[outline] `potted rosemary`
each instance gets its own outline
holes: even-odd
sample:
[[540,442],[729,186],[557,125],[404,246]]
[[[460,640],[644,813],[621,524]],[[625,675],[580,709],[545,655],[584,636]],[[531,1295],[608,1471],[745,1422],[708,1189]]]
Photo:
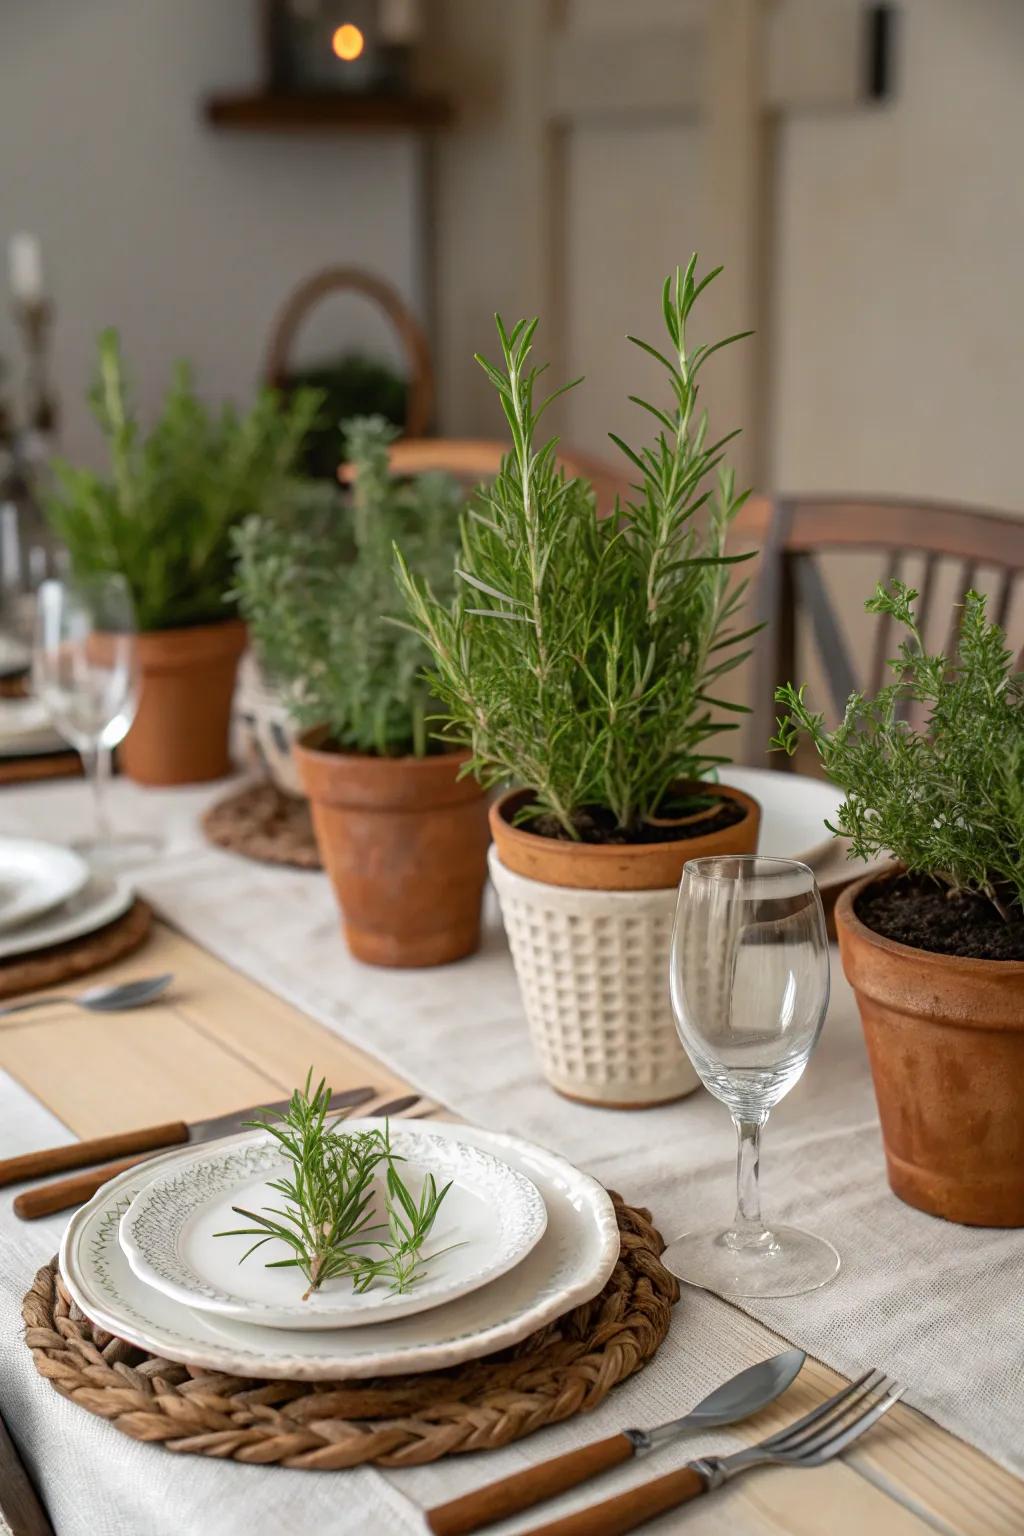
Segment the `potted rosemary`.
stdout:
[[449,477],[429,474],[407,482],[390,477],[387,448],[397,431],[379,418],[364,418],[347,423],[346,455],[355,473],[351,504],[327,520],[288,528],[275,518],[250,518],[236,533],[238,599],[268,677],[281,688],[300,731],[292,747],[300,779],[310,799],[319,850],[341,907],[349,947],[360,960],[387,966],[425,966],[456,960],[477,949],[488,837],[486,800],[478,783],[462,774],[469,753],[451,749],[432,733],[430,717],[439,709],[421,675],[428,656],[418,636],[390,621],[402,613],[393,570],[393,542],[398,541],[441,592],[451,591],[461,492]]
[[969,1225],[1024,1226],[1024,701],[1024,676],[1014,671],[1001,629],[987,620],[985,598],[972,591],[965,596],[955,657],[927,653],[915,618],[915,590],[895,581],[879,588],[866,607],[895,619],[906,631],[889,683],[872,700],[853,694],[840,725],[830,732],[791,684],[776,694],[785,711],[775,745],[791,752],[802,733],[812,741],[830,778],[846,793],[832,830],[849,838],[853,854],[867,858],[887,851],[897,860],[892,872],[867,878],[843,892],[835,911],[843,969],[857,996],[880,1113],[890,1185],[898,1196],[926,1212]]
[[226,407],[215,415],[196,397],[186,365],[179,365],[158,421],[143,439],[128,398],[117,333],[107,329],[99,339],[99,377],[93,393],[94,409],[110,450],[109,477],[59,462],[55,466],[57,488],[46,511],[67,548],[75,575],[123,574],[131,589],[135,611],[140,694],[134,722],[118,752],[126,773],[141,784],[162,785],[215,779],[229,770],[228,728],[238,659],[245,646],[245,626],[224,606],[232,570],[231,529],[248,514],[277,506],[290,485],[292,469],[320,403],[315,392],[296,394],[286,408],[270,390],[262,393],[247,416]]
[[627,1106],[665,1101],[692,1090],[698,1081],[676,1037],[668,999],[668,951],[675,891],[689,857],[755,850],[760,810],[747,796],[707,781],[718,762],[709,739],[724,728],[715,682],[744,659],[743,634],[730,627],[745,585],[730,586],[727,525],[742,502],[697,409],[698,376],[714,345],[688,350],[685,328],[693,303],[717,273],[695,280],[695,257],[662,294],[668,353],[637,342],[664,365],[671,391],[667,408],[639,402],[657,424],[652,445],[636,450],[614,437],[636,472],[634,495],[611,519],[598,520],[591,486],[557,468],[554,440],[539,445],[534,437],[548,400],[537,404],[530,356],[536,321],[498,328],[505,371],[479,358],[502,402],[513,444],[493,485],[478,492],[463,518],[458,594],[448,598],[398,560],[411,622],[432,652],[431,687],[450,715],[444,733],[470,753],[468,768],[486,784],[514,784],[491,808],[491,864],[529,1021],[545,1073],[557,1090],[584,1101]]

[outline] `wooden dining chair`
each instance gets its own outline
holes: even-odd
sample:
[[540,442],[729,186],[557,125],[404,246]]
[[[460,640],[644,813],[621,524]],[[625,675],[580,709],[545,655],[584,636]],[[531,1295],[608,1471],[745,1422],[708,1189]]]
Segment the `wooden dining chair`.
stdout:
[[956,645],[963,593],[975,586],[989,594],[989,616],[1005,628],[1015,649],[1020,646],[1023,615],[1017,611],[1018,580],[1024,572],[1024,520],[962,506],[885,499],[836,497],[793,497],[757,502],[740,514],[734,535],[761,543],[760,567],[754,602],[755,617],[766,626],[756,638],[748,757],[784,770],[794,763],[782,753],[767,753],[767,743],[775,732],[777,685],[806,679],[798,658],[802,639],[811,642],[810,666],[817,672],[827,718],[839,720],[850,694],[860,688],[874,693],[888,678],[887,659],[895,654],[898,639],[892,619],[882,614],[870,620],[870,640],[852,646],[832,594],[843,581],[844,556],[875,554],[879,565],[872,578],[859,571],[856,588],[844,587],[846,613],[859,612],[877,580],[905,579],[919,591],[916,607],[926,645],[948,651]]
[[[394,473],[408,476],[440,471],[450,474],[469,489],[496,476],[509,445],[498,440],[442,438],[406,438],[393,443],[390,452],[390,465]],[[604,516],[613,510],[616,497],[629,494],[629,484],[626,476],[601,459],[569,448],[559,448],[558,461],[567,474],[586,478],[594,486],[599,515]],[[350,466],[342,465],[338,473],[342,483],[349,483],[351,476]]]

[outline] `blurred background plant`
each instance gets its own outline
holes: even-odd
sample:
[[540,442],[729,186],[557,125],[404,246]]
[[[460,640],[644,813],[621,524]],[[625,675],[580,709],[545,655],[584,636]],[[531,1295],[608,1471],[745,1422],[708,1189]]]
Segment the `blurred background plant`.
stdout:
[[263,390],[247,413],[226,405],[213,412],[196,394],[188,365],[179,362],[158,419],[147,435],[142,433],[130,398],[117,332],[108,328],[99,338],[98,376],[90,399],[107,442],[111,464],[106,476],[59,460],[54,463],[55,488],[47,502],[47,516],[68,550],[76,575],[123,573],[131,587],[139,629],[149,631],[212,623],[229,617],[225,602],[232,576],[231,531],[246,515],[277,512],[303,490],[296,484],[296,465],[323,403],[319,391],[299,389],[285,402],[272,390]]
[[291,371],[288,378],[288,390],[314,389],[320,393],[323,405],[305,440],[301,458],[302,469],[307,475],[334,481],[338,465],[338,423],[360,416],[379,416],[399,429],[405,426],[408,387],[404,378],[385,361],[353,350],[335,360],[311,364]]
[[283,520],[272,515],[248,518],[235,532],[236,571],[234,592],[268,681],[282,689],[291,714],[301,726],[326,726],[329,744],[338,750],[395,756],[436,750],[427,718],[439,709],[422,675],[429,654],[417,635],[390,621],[405,611],[395,584],[393,546],[397,543],[438,593],[451,596],[462,492],[454,479],[437,473],[401,481],[389,473],[388,450],[398,431],[381,417],[362,417],[344,424],[344,453],[354,472],[351,501],[329,511],[311,505],[308,516]]

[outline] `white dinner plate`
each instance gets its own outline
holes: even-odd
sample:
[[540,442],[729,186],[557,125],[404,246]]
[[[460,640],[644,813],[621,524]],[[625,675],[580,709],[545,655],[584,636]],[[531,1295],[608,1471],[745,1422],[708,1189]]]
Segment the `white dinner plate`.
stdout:
[[69,743],[56,731],[45,707],[40,700],[33,698],[18,699],[0,699],[0,758],[24,756],[62,750],[70,751]]
[[[120,1243],[137,1277],[187,1306],[260,1326],[288,1329],[348,1328],[408,1316],[449,1302],[491,1282],[517,1265],[539,1241],[548,1222],[544,1201],[532,1181],[487,1150],[449,1136],[435,1136],[429,1128],[395,1123],[390,1128],[390,1144],[401,1163],[400,1174],[417,1204],[429,1174],[447,1192],[422,1251],[423,1275],[407,1292],[393,1292],[382,1280],[357,1293],[349,1277],[335,1276],[303,1301],[308,1281],[299,1268],[266,1267],[294,1257],[288,1245],[275,1237],[241,1262],[258,1237],[220,1235],[253,1226],[236,1208],[257,1212],[285,1205],[285,1197],[268,1183],[288,1177],[291,1168],[274,1136],[255,1132],[244,1142],[213,1143],[199,1152],[180,1154],[147,1184],[121,1220]],[[373,1180],[375,1220],[385,1221],[383,1166]],[[381,1120],[345,1121],[344,1133],[382,1132]]]
[[74,939],[95,931],[120,917],[131,905],[134,898],[134,888],[128,879],[94,873],[80,891],[67,901],[9,932],[0,933],[0,960],[29,953]]
[[69,899],[85,886],[89,873],[85,861],[70,849],[48,842],[22,838],[0,837],[0,931],[5,931],[25,922]]
[[513,1137],[469,1126],[439,1122],[430,1126],[431,1135],[449,1137],[486,1149],[534,1181],[547,1207],[548,1221],[544,1235],[524,1260],[500,1278],[460,1299],[411,1317],[344,1330],[294,1331],[260,1327],[199,1312],[144,1284],[133,1272],[117,1238],[121,1219],[142,1188],[177,1156],[172,1152],[114,1177],[70,1220],[61,1245],[60,1271],[75,1302],[95,1324],[160,1357],[243,1376],[311,1380],[373,1377],[446,1368],[515,1344],[540,1327],[600,1292],[619,1255],[618,1226],[610,1197],[598,1183],[555,1154]]
[[723,783],[748,793],[761,804],[762,814],[758,851],[767,856],[795,859],[808,863],[817,875],[820,887],[848,881],[888,867],[890,861],[886,856],[870,861],[841,858],[841,850],[847,840],[833,838],[825,821],[834,821],[845,795],[828,781],[783,771],[729,765],[721,768],[719,776]]

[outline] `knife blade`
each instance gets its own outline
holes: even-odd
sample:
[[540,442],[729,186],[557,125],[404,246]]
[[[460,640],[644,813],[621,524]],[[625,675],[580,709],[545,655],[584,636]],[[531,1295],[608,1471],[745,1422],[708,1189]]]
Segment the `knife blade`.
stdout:
[[[258,1105],[190,1124],[179,1121],[37,1151],[0,1161],[0,1187],[30,1179],[89,1166],[134,1153],[144,1153],[180,1144],[198,1144],[237,1132],[244,1128],[244,1123],[263,1110],[281,1111],[287,1108],[289,1099],[267,1105]],[[376,1090],[370,1086],[338,1091],[330,1100],[330,1109],[358,1106],[373,1098]]]
[[426,1512],[427,1527],[436,1536],[465,1536],[557,1495],[622,1462],[647,1453],[688,1430],[737,1423],[773,1402],[794,1381],[806,1358],[804,1351],[794,1348],[748,1368],[724,1383],[685,1415],[648,1430],[630,1429],[547,1461]]

